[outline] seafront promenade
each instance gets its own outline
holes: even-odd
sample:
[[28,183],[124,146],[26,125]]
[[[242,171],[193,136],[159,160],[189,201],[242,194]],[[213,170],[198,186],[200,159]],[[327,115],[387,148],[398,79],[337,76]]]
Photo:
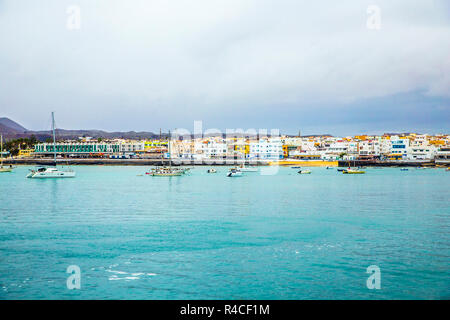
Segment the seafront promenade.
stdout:
[[[239,165],[243,164],[247,165],[264,166],[272,165],[289,166],[318,167],[352,167],[371,166],[388,167],[407,166],[411,167],[424,166],[443,166],[440,164],[436,164],[434,160],[411,161],[394,160],[382,161],[353,160],[349,161],[344,160],[336,161],[309,160],[301,160],[289,159],[277,161],[259,160],[225,159],[184,160],[172,159],[172,165],[177,166],[181,165],[196,166],[203,166],[208,165],[212,166],[229,165]],[[148,166],[169,165],[169,159],[162,160],[160,159],[134,159],[80,158],[69,158],[67,159],[58,159],[58,164],[65,165],[99,165]],[[53,158],[20,158],[18,159],[5,159],[3,164],[22,165],[49,165],[53,163]]]

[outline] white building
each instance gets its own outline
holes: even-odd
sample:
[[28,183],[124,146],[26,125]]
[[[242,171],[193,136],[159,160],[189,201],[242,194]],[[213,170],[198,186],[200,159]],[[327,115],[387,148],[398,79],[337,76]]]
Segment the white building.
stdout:
[[413,145],[408,148],[408,152],[407,157],[408,160],[430,160],[434,159],[437,151],[436,147],[432,145],[426,146],[421,146]]
[[409,143],[409,139],[405,138],[401,138],[397,136],[391,136],[390,143],[390,152],[389,156],[396,156],[402,159],[407,159],[408,155]]
[[118,144],[120,144],[120,152],[125,153],[133,153],[139,151],[141,152],[145,150],[145,142],[143,141],[122,141]]
[[283,157],[283,152],[282,143],[280,138],[264,138],[266,139],[261,139],[257,141],[250,142],[249,147],[249,157],[259,159],[273,160],[282,159]]
[[212,159],[222,158],[226,157],[227,153],[227,147],[226,140],[222,138],[208,138],[210,139],[203,140],[199,139],[194,142],[194,154],[202,154],[203,158]]
[[441,147],[440,150],[437,151],[435,155],[435,160],[436,164],[446,164],[446,165],[450,164],[450,147]]
[[377,140],[367,140],[363,141],[358,142],[358,149],[359,147],[358,154],[361,156],[379,156],[381,152],[381,145],[379,141]]

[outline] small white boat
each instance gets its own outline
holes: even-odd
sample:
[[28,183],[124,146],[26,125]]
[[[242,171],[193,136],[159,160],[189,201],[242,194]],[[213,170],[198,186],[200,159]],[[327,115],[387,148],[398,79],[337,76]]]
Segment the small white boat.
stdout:
[[3,172],[12,172],[13,168],[11,167],[6,167],[0,166],[0,173]]
[[208,168],[207,173],[217,173],[217,170],[213,168],[209,169]]
[[301,174],[311,174],[311,170],[299,170],[298,173]]
[[229,177],[238,177],[242,176],[242,172],[234,169],[233,169],[226,175]]
[[38,179],[49,178],[73,178],[77,175],[76,174],[73,170],[64,171],[60,170],[55,167],[44,167],[34,170],[30,170],[30,173],[25,177],[30,178]]

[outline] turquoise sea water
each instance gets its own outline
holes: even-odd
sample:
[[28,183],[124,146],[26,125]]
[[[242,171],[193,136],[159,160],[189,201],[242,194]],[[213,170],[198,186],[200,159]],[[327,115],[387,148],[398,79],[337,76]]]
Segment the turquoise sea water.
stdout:
[[[295,169],[281,168],[275,176],[249,173],[239,178],[225,178],[226,168],[218,168],[218,174],[206,174],[206,167],[196,167],[186,176],[169,178],[142,176],[146,168],[138,167],[74,166],[78,176],[74,179],[46,180],[25,179],[28,168],[19,166],[14,173],[0,173],[0,299],[450,299],[450,173],[439,169],[401,171],[397,168],[376,169],[368,168],[365,175],[343,175],[334,169],[312,168],[312,175],[299,175]],[[68,265],[78,265],[81,270],[81,290],[69,290],[66,286]],[[366,267],[377,264],[381,271],[381,290],[368,290]]]

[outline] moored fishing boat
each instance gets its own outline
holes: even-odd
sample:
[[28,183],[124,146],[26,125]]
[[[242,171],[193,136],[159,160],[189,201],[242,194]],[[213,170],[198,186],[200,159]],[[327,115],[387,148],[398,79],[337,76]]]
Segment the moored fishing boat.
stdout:
[[207,173],[217,173],[217,170],[213,168],[209,169],[208,168]]
[[146,173],[147,175],[154,176],[180,176],[184,174],[185,173],[181,170],[174,169],[170,167],[157,167],[159,168],[155,168],[151,169],[151,171]]
[[153,168],[149,171],[151,172],[146,172],[146,175],[155,176],[165,176],[169,177],[174,176],[180,176],[184,174],[188,171],[189,171],[189,168],[173,168],[172,165],[171,156],[171,152],[170,143],[171,145],[170,136],[170,129],[169,132],[168,150],[169,158],[169,166],[165,166]]
[[301,174],[311,174],[311,170],[299,170],[298,173]]
[[364,174],[365,172],[365,171],[357,169],[353,169],[350,168],[343,170],[343,174]]

